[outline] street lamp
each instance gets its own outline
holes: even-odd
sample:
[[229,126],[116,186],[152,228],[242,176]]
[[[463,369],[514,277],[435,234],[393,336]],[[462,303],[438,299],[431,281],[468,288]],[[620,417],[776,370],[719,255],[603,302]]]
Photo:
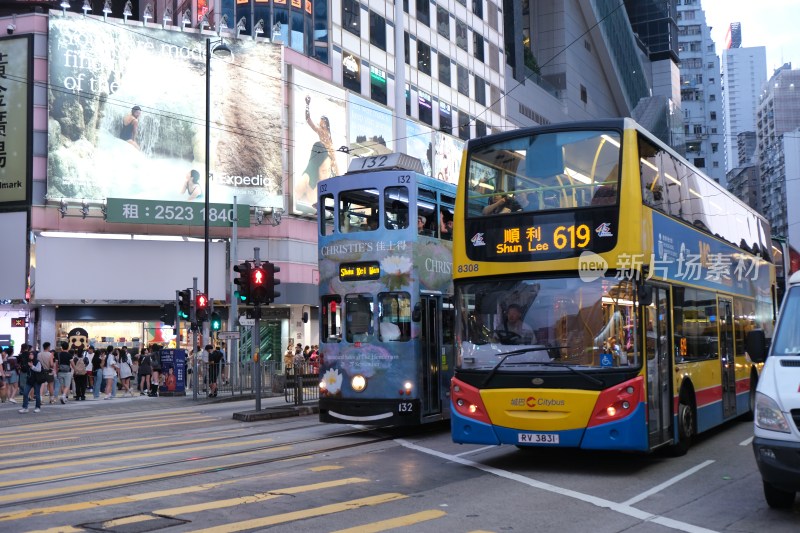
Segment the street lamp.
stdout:
[[210,141],[211,129],[210,125],[211,117],[211,104],[210,100],[211,88],[210,75],[211,77],[211,58],[212,52],[221,58],[231,57],[232,52],[228,46],[220,39],[212,41],[211,38],[206,38],[206,90],[205,151],[205,191],[204,206],[205,210],[204,223],[204,293],[207,297],[210,296],[209,289],[209,250],[210,240],[209,236],[210,186]]

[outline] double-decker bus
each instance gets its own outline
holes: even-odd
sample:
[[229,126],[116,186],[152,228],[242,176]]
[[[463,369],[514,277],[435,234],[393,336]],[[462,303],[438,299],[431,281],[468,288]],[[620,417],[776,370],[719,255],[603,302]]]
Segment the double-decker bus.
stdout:
[[773,260],[776,270],[777,298],[778,303],[782,302],[786,287],[787,282],[795,272],[800,271],[800,253],[789,244],[788,239],[782,237],[772,236],[772,248]]
[[759,367],[745,353],[745,334],[758,327],[770,338],[775,316],[775,271],[770,259],[770,231],[766,220],[632,120],[627,118],[521,129],[468,141],[459,183],[454,240],[454,302],[456,310],[456,369],[451,385],[451,424],[453,441],[461,443],[552,446],[649,452],[662,447],[683,454],[695,435],[752,410]]
[[449,418],[449,381],[453,374],[452,229],[456,185],[423,176],[420,160],[396,153],[352,160],[347,173],[318,183],[320,326],[320,421],[335,423],[355,423],[375,426],[420,424]]

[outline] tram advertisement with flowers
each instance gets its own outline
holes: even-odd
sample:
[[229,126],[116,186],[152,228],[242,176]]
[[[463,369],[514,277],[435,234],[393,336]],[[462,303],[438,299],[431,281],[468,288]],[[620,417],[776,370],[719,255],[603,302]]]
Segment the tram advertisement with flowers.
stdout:
[[439,399],[452,372],[452,343],[444,331],[452,331],[452,245],[447,228],[448,199],[453,197],[453,187],[415,173],[391,170],[346,175],[330,179],[318,199],[320,228],[319,245],[321,349],[320,419],[325,422],[357,422],[374,425],[414,424],[446,416],[447,402]]

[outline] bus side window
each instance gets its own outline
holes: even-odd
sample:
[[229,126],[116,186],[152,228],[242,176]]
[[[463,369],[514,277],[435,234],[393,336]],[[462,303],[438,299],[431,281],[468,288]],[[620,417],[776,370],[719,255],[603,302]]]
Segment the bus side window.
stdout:
[[408,189],[404,186],[399,187],[387,187],[384,192],[384,197],[385,215],[384,224],[387,229],[404,229],[408,227],[409,220],[408,216],[409,210]]
[[346,327],[346,338],[348,342],[364,342],[373,332],[373,302],[371,296],[363,295],[347,295],[345,301]]

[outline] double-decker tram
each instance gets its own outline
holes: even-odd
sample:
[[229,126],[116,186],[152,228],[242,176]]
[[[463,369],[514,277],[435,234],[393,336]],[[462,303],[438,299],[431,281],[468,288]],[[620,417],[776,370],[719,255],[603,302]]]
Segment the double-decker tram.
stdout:
[[757,327],[770,337],[775,316],[775,271],[770,259],[770,233],[767,221],[629,118],[521,129],[468,141],[459,184],[453,251],[456,322],[456,370],[451,384],[452,438],[457,443],[551,446],[648,452],[663,447],[685,453],[694,435],[752,411],[759,368],[745,352],[745,334]]
[[318,183],[320,326],[320,421],[372,425],[414,425],[449,418],[449,383],[453,373],[452,228],[456,186],[421,175],[421,162],[404,154],[391,154],[352,160],[347,173]]

